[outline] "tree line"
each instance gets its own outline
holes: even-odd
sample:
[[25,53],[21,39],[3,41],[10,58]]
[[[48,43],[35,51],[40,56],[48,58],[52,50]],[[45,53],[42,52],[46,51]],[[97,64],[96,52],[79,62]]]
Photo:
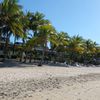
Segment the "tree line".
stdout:
[[[11,37],[13,34],[14,39],[14,43],[20,39],[23,41],[22,45],[17,48],[19,50],[20,62],[22,57],[22,55],[24,51],[26,55],[25,60],[25,62],[28,56],[30,57],[30,61],[31,63],[31,58],[35,56],[36,52],[34,48],[42,48],[42,55],[41,60],[44,61],[45,59],[62,62],[68,61],[70,63],[74,62],[78,62],[83,63],[87,61],[90,62],[97,58],[100,58],[100,46],[95,42],[89,39],[85,39],[82,37],[78,35],[74,36],[71,37],[68,33],[61,31],[62,32],[58,32],[48,19],[45,19],[45,15],[43,13],[37,12],[29,12],[31,11],[25,12],[23,11],[23,7],[18,2],[18,0],[2,0],[4,1],[0,2],[0,38],[5,37],[6,41],[5,39],[6,42],[4,46],[4,50],[3,51],[5,55],[6,58],[8,54],[9,42]],[[48,48],[48,42],[49,44],[49,49],[51,53],[49,55],[45,53]],[[13,53],[16,49],[15,46],[13,46]]]

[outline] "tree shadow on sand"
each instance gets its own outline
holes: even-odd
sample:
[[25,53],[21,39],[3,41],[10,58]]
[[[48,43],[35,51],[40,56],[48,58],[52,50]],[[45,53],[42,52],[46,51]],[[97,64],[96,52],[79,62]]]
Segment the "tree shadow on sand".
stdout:
[[25,63],[19,62],[15,60],[9,59],[6,60],[2,62],[0,62],[0,68],[5,68],[5,67],[9,68],[14,67],[12,68],[16,67],[20,68],[25,67],[35,67],[36,65],[37,64],[29,63]]

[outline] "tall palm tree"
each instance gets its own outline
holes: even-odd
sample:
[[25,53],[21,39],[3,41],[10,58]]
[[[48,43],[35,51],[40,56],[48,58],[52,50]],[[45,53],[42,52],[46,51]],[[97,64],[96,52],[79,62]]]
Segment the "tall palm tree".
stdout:
[[[46,31],[47,33],[48,33],[51,26],[50,27],[50,23],[49,20],[43,18],[46,17],[41,13],[38,12],[34,13],[28,12],[27,16],[29,17],[29,27],[31,31],[32,29],[33,33],[33,34],[31,38],[27,43],[27,44],[30,49],[31,46],[31,48],[39,46],[41,44],[43,47],[44,43],[43,45],[44,42],[43,38],[46,38],[47,36]],[[41,42],[40,41],[40,40],[43,41],[43,43]],[[48,28],[48,32],[47,32],[47,28]],[[46,30],[45,32],[42,31]]]
[[4,35],[6,39],[5,50],[4,49],[6,56],[7,54],[8,43],[11,35],[11,34],[15,34],[14,35],[18,34],[19,36],[23,36],[23,26],[19,19],[20,14],[22,6],[21,8],[20,4],[19,6],[17,0],[4,0],[4,1],[0,3],[0,20],[2,24],[2,27],[1,27],[3,31],[3,35]]
[[[25,48],[25,44],[27,40],[29,34],[30,26],[29,27],[30,23],[30,19],[29,21],[30,17],[29,14],[28,16],[29,12],[25,14],[25,13],[22,12],[21,15],[20,20],[23,25],[23,33],[24,31],[23,37],[21,37],[23,43],[22,44],[22,50],[20,52],[20,61],[22,61],[22,57],[23,55],[21,54],[25,53],[27,56],[27,49]],[[26,58],[25,61],[23,62],[26,62]]]
[[52,41],[53,42],[54,41],[53,37],[55,33],[55,31],[54,27],[50,24],[44,24],[46,25],[42,25],[38,27],[38,33],[35,37],[30,40],[30,44],[32,44],[32,43],[38,46],[37,47],[41,46],[40,47],[44,50],[42,50],[43,52],[42,55],[43,53],[42,57],[42,61],[43,63],[44,59],[45,52],[48,47],[47,48],[47,43]]

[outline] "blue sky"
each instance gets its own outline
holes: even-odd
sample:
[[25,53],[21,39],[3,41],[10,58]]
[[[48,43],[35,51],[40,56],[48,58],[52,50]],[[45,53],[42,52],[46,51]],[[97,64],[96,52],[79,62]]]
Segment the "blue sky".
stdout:
[[70,37],[71,36],[79,34],[81,36],[82,36],[87,39],[91,39],[95,41],[100,44],[100,0],[19,0],[19,3],[24,6],[23,7],[24,11],[33,11],[31,12],[39,11],[45,14],[46,18],[50,20],[54,27],[59,31],[63,31],[69,33]]

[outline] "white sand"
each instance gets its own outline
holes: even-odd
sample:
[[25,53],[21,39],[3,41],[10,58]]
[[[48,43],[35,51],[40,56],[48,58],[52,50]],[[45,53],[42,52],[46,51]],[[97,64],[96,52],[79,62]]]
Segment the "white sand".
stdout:
[[100,81],[94,81],[92,82],[87,82],[83,84],[78,84],[80,83],[75,84],[72,86],[68,86],[64,85],[61,89],[54,89],[50,91],[45,90],[45,91],[33,93],[33,97],[27,98],[22,100],[100,100]]
[[0,100],[100,100],[100,68],[98,67],[93,67],[95,68],[89,67],[84,67],[80,68],[74,67],[70,68],[62,67],[56,67],[45,66],[41,67],[37,67],[15,68],[1,68],[0,71]]

